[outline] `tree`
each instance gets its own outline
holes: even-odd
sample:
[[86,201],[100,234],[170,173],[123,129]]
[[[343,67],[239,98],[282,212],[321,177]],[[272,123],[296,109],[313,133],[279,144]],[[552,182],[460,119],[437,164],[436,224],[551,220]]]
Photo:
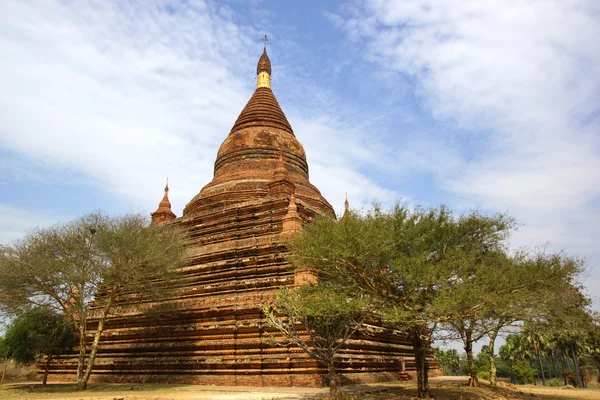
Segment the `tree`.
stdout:
[[54,355],[70,351],[76,344],[76,339],[72,327],[62,316],[49,309],[39,307],[28,310],[11,322],[7,330],[4,342],[6,357],[22,364],[27,364],[39,361],[44,355],[46,359],[43,378],[43,385],[46,386],[50,364]]
[[[71,323],[76,331],[79,343],[79,352],[77,374],[78,390],[85,390],[96,358],[105,322],[118,302],[128,299],[158,296],[165,286],[164,282],[183,262],[182,235],[171,226],[148,225],[147,218],[133,215],[113,219],[96,212],[69,223],[32,231],[21,241],[0,250],[0,305],[3,310],[17,314],[24,309],[33,306],[45,307],[62,313]],[[97,325],[91,343],[86,342],[88,321],[95,319]]]
[[490,357],[490,349],[488,345],[483,345],[480,351],[477,355],[475,359],[475,365],[477,373],[484,372],[490,372],[491,368]]
[[597,380],[600,384],[600,313],[594,312],[591,316],[589,327],[584,343],[583,348],[585,357],[586,356],[590,358],[598,372]]
[[444,375],[448,375],[448,370],[452,374],[456,374],[459,368],[460,360],[457,350],[453,349],[449,349],[445,351],[441,349],[435,348],[435,357],[438,362],[438,366],[443,369]]
[[[515,224],[513,219],[502,214],[487,216],[474,211],[456,218],[452,218],[443,226],[444,236],[444,254],[441,265],[449,276],[446,282],[440,284],[435,297],[429,307],[431,316],[441,322],[445,330],[462,340],[470,376],[469,386],[478,386],[478,381],[473,352],[473,344],[489,333],[490,328],[486,318],[495,308],[499,291],[498,286],[503,278],[503,268],[506,263],[506,241]],[[493,346],[491,356],[493,358]]]
[[[486,295],[481,301],[488,303],[485,320],[488,330],[491,369],[490,378],[491,387],[496,389],[496,367],[494,351],[495,341],[501,329],[530,321],[544,319],[548,314],[548,310],[552,308],[551,304],[555,302],[556,293],[570,292],[571,288],[571,283],[581,272],[583,268],[583,261],[560,253],[531,252],[523,250],[518,250],[511,257],[507,257],[500,261],[490,276],[494,278],[487,284]],[[544,385],[545,380],[541,358],[541,346],[543,338],[540,333],[530,339],[540,367],[540,372]]]
[[[370,305],[368,298],[341,291],[323,284],[299,287],[298,289],[281,288],[274,301],[263,306],[263,310],[269,325],[279,330],[288,341],[300,347],[308,354],[327,367],[331,398],[337,395],[338,379],[335,364],[337,353],[347,340],[358,330],[369,313]],[[306,333],[297,329],[304,329]]]
[[351,212],[348,216],[339,221],[328,218],[317,218],[289,245],[292,251],[291,261],[295,268],[313,268],[322,280],[352,293],[364,293],[382,305],[380,310],[383,320],[388,324],[406,332],[412,342],[417,371],[418,397],[429,397],[427,352],[432,341],[431,336],[438,321],[431,311],[430,306],[440,287],[451,281],[454,272],[448,267],[447,257],[450,251],[460,244],[458,235],[448,235],[448,229],[453,226],[454,214],[444,207],[427,210],[419,208],[411,210],[399,203],[391,212],[384,212],[377,205],[371,210],[364,213]]
[[[585,386],[583,367],[580,361],[580,357],[585,349],[585,341],[588,334],[593,330],[594,324],[593,318],[588,309],[592,301],[582,293],[582,286],[578,285],[573,277],[562,285],[557,291],[561,296],[549,296],[546,301],[541,302],[544,310],[537,318],[531,320],[527,326],[527,331],[544,336],[557,345],[565,364],[565,371],[569,371],[569,358],[571,358],[574,372],[574,384],[581,389]],[[567,380],[566,372],[563,379]]]
[[8,355],[8,349],[5,344],[4,338],[0,337],[0,358],[3,362],[2,375],[0,378],[0,387],[3,385],[6,373],[9,360]]
[[513,366],[516,360],[515,353],[515,346],[511,337],[515,335],[509,335],[506,340],[506,343],[500,347],[499,351],[499,355],[503,361],[505,361],[509,366],[510,378],[510,382],[514,384],[515,380]]

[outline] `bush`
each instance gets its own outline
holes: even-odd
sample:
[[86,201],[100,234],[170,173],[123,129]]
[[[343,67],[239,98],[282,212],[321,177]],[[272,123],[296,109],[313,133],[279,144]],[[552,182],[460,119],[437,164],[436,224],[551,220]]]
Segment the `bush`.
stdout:
[[34,366],[33,368],[27,371],[24,375],[24,377],[28,380],[30,380],[35,379],[38,373],[38,368]]
[[490,372],[488,371],[481,371],[477,373],[477,377],[480,379],[486,380],[490,380]]
[[516,383],[521,384],[526,384],[533,383],[534,375],[534,369],[530,365],[528,361],[521,360],[514,363],[513,368]]
[[496,359],[497,365],[496,364],[497,372],[497,376],[499,377],[503,377],[508,378],[511,376],[511,372],[510,365],[506,362],[499,358]]
[[553,387],[558,387],[563,385],[563,383],[561,379],[559,378],[553,378],[546,381],[547,385]]

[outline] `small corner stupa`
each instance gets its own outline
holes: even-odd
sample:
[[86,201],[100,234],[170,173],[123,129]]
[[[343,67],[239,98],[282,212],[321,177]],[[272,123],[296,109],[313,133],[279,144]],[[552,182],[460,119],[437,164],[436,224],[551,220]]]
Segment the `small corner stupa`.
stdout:
[[[181,217],[174,216],[168,197],[168,184],[157,210],[151,214],[153,223],[176,224],[187,233],[188,260],[173,283],[173,296],[153,304],[121,303],[107,322],[91,379],[96,381],[186,383],[222,385],[275,386],[320,386],[325,383],[326,369],[299,348],[274,346],[268,339],[277,333],[266,324],[260,305],[272,299],[280,286],[294,286],[315,282],[316,276],[310,271],[292,271],[286,259],[286,239],[302,230],[302,225],[319,215],[335,217],[333,208],[309,180],[309,169],[304,151],[271,89],[271,64],[267,53],[266,45],[257,65],[257,87],[217,152],[213,179],[188,202]],[[398,378],[402,358],[406,356],[408,368],[413,368],[410,342],[397,331],[388,330],[371,336],[356,335],[349,340],[339,359],[339,370],[346,381],[361,382]],[[75,374],[76,360],[74,355],[59,357],[53,367],[53,374]],[[142,307],[162,306],[173,311],[158,318],[149,318],[141,312]]]
[[164,194],[162,200],[161,200],[157,209],[155,212],[151,213],[151,220],[153,224],[159,224],[169,222],[176,218],[176,216],[171,209],[171,204],[168,197],[169,188],[167,179],[166,185],[164,189]]

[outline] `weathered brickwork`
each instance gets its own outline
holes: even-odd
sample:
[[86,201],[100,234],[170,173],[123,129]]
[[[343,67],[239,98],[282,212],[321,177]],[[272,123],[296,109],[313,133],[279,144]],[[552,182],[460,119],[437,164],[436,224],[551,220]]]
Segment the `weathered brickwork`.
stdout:
[[[305,153],[270,88],[271,67],[265,52],[261,58],[257,73],[262,74],[262,82],[240,115],[218,152],[213,179],[186,205],[182,217],[176,218],[168,199],[168,186],[157,211],[152,214],[153,222],[177,224],[188,233],[189,261],[171,284],[173,296],[154,303],[144,302],[140,297],[120,303],[106,324],[92,379],[106,381],[189,383],[227,385],[322,386],[326,370],[299,348],[271,345],[268,339],[278,334],[267,326],[259,305],[273,298],[275,292],[281,285],[296,285],[314,282],[316,278],[310,270],[293,272],[285,260],[285,240],[318,214],[334,216],[333,208],[310,182]],[[373,336],[354,336],[348,343],[340,358],[339,367],[345,381],[362,382],[398,378],[400,356],[405,358],[407,370],[415,369],[410,344],[400,332],[387,331]],[[53,379],[67,379],[74,376],[76,357],[66,355],[57,359],[53,366]],[[161,314],[145,314],[143,310],[162,306]],[[88,328],[94,329],[94,320]]]

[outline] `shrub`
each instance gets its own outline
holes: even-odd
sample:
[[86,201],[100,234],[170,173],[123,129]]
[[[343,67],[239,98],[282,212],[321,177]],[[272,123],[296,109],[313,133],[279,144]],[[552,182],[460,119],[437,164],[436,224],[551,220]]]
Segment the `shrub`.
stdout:
[[530,365],[528,361],[521,360],[514,363],[513,368],[516,383],[520,384],[524,384],[533,383],[534,375],[534,369]]
[[490,379],[490,372],[488,371],[481,371],[477,373],[477,376],[479,379],[488,380]]
[[567,376],[567,382],[568,382],[567,386],[573,386],[573,387],[577,386],[577,378],[575,372],[569,372],[569,374]]
[[546,382],[548,386],[554,387],[558,387],[563,385],[563,383],[561,379],[559,378],[554,378],[550,379]]
[[31,380],[37,377],[38,369],[39,368],[35,367],[26,372],[24,375],[24,376],[27,380]]

